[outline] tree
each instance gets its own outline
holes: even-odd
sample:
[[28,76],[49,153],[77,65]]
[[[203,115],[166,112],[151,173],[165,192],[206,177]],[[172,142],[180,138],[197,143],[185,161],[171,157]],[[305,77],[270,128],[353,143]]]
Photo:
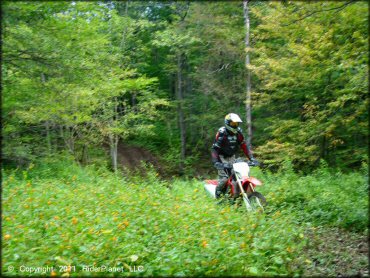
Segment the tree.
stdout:
[[188,6],[183,7],[180,5],[177,11],[178,22],[173,24],[172,26],[168,26],[165,30],[156,32],[156,37],[153,41],[154,46],[164,48],[168,48],[170,53],[170,63],[176,62],[176,67],[170,67],[168,73],[173,75],[176,74],[175,89],[176,94],[177,110],[178,124],[180,132],[181,149],[180,154],[179,173],[184,174],[184,163],[186,159],[186,129],[184,108],[185,98],[184,90],[187,88],[184,85],[184,66],[191,46],[197,43],[198,39],[186,31],[185,21],[188,11]]
[[248,146],[251,146],[252,134],[252,128],[251,107],[251,83],[250,68],[249,70],[250,64],[250,58],[249,54],[250,42],[250,28],[249,7],[248,9],[249,0],[244,0],[243,3],[243,11],[245,23],[246,32],[245,39],[245,50],[246,48],[245,64],[247,72],[246,91],[246,119],[248,132],[247,143]]
[[[316,165],[320,159],[326,159],[330,165],[345,166],[355,166],[365,159],[367,145],[365,124],[367,117],[366,107],[367,103],[365,86],[368,72],[366,65],[367,38],[366,25],[367,20],[365,16],[366,4],[357,2],[342,9],[335,9],[338,3],[292,3],[285,5],[278,3],[269,3],[270,9],[254,10],[262,22],[254,32],[258,39],[254,51],[256,66],[252,69],[261,81],[261,100],[257,108],[261,122],[265,122],[265,137],[258,142],[266,163],[278,164],[282,158],[289,156],[299,168]],[[331,11],[317,13],[294,24],[290,24],[308,13],[327,9]]]
[[[4,37],[3,41],[4,73],[4,95],[6,127],[4,132],[5,142],[5,156],[10,159],[18,158],[22,160],[36,156],[47,154],[50,148],[51,138],[57,146],[58,140],[62,138],[70,152],[75,153],[76,126],[86,125],[86,116],[92,108],[93,98],[85,96],[91,95],[91,83],[96,76],[95,63],[99,54],[104,52],[106,41],[103,34],[97,38],[92,34],[99,33],[100,23],[97,15],[93,16],[89,13],[93,10],[97,14],[101,11],[102,7],[89,3],[80,3],[74,6],[70,3],[57,3],[46,5],[39,3],[17,3],[7,2],[4,6]],[[35,140],[30,138],[46,133],[46,144],[34,144]],[[13,151],[30,146],[28,153]],[[88,50],[85,45],[91,45]],[[17,137],[19,140],[10,140]]]

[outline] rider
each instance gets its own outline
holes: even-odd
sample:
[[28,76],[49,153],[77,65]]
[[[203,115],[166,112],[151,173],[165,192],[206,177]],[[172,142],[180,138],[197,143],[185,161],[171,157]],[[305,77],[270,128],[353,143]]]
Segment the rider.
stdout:
[[225,116],[225,126],[221,127],[217,132],[216,137],[212,146],[212,161],[215,167],[218,171],[218,184],[216,188],[216,198],[220,197],[222,193],[225,193],[226,187],[226,183],[229,176],[225,169],[231,169],[231,164],[235,159],[235,154],[239,146],[243,151],[250,161],[257,165],[258,163],[254,158],[252,153],[249,148],[248,148],[243,136],[242,131],[239,125],[242,121],[238,115],[233,113],[230,113]]

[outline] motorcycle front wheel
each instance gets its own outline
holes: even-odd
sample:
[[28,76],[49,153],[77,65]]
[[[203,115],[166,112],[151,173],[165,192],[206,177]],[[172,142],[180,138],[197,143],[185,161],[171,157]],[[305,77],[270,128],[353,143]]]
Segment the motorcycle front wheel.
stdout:
[[267,203],[265,197],[260,193],[255,191],[249,194],[248,197],[249,200],[253,210],[264,210],[264,207]]

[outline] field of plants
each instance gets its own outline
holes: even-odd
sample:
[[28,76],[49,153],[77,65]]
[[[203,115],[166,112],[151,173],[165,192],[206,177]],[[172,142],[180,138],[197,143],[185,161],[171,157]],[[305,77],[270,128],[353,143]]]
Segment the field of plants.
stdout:
[[[202,276],[280,276],[331,277],[354,275],[369,276],[368,243],[369,208],[368,155],[368,103],[369,61],[368,3],[364,1],[108,1],[2,1],[2,156],[1,274],[8,276],[44,276],[81,277],[132,276],[137,277]],[[249,158],[253,155],[264,167],[253,169],[251,174],[265,183],[259,190],[268,200],[264,212],[247,213],[245,207],[217,201],[208,196],[203,187],[203,180],[217,178],[210,152],[213,144],[214,163],[218,154],[230,156],[241,147]],[[225,136],[217,131],[226,126]],[[229,113],[238,114],[230,120]],[[242,144],[241,132],[247,144]]]
[[367,255],[368,195],[367,167],[363,166],[362,171],[346,174],[338,172],[333,173],[324,166],[310,175],[303,176],[294,173],[288,163],[280,173],[263,172],[259,169],[253,169],[252,174],[265,182],[259,191],[265,195],[268,201],[265,213],[247,214],[243,208],[217,203],[206,195],[201,180],[191,179],[162,180],[153,168],[148,166],[148,173],[144,178],[133,172],[129,175],[115,174],[102,167],[90,166],[82,167],[67,159],[43,159],[25,169],[3,169],[2,226],[2,275],[89,276],[223,276],[227,275],[260,276],[285,275],[341,275],[366,274],[368,263]]

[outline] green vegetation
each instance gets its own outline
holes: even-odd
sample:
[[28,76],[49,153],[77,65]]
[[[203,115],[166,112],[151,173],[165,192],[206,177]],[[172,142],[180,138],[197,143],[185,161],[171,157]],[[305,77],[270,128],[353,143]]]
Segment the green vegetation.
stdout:
[[[75,266],[75,270],[57,269],[44,275],[102,275],[82,271],[83,265],[122,267],[126,276],[144,275],[209,276],[232,275],[338,275],[367,274],[368,233],[368,81],[368,1],[308,1],[128,1],[2,1],[2,8],[2,229],[2,274],[29,275],[20,271],[20,266]],[[241,115],[244,133],[250,127],[247,139],[251,139],[254,156],[262,163],[262,169],[254,169],[254,175],[266,184],[260,189],[269,203],[264,214],[246,214],[243,208],[217,204],[203,192],[202,179],[216,173],[210,162],[210,148],[225,115],[232,112]],[[131,160],[125,153],[153,163],[148,173],[122,170],[121,159]],[[252,121],[248,127],[245,120],[251,104]],[[135,266],[144,266],[144,272],[130,272]]]
[[[55,266],[57,271],[53,274],[61,275],[57,266],[66,264],[77,268],[69,274],[77,276],[100,274],[83,271],[83,266],[97,266],[122,267],[125,275],[177,275],[204,275],[208,276],[231,275],[284,275],[303,274],[312,263],[312,258],[304,252],[310,241],[310,232],[328,226],[356,229],[363,236],[367,231],[367,182],[364,178],[365,174],[331,174],[324,168],[310,176],[300,177],[288,170],[279,175],[253,170],[254,175],[262,178],[266,182],[259,190],[268,197],[269,203],[264,214],[246,214],[244,207],[219,205],[205,194],[202,182],[195,180],[184,180],[162,181],[152,167],[148,166],[148,172],[143,176],[132,175],[125,177],[100,168],[89,166],[84,168],[66,159],[48,159],[31,166],[26,170],[3,170],[3,254],[2,258],[3,274],[22,274],[19,270],[20,265],[37,266]],[[144,272],[129,272],[135,266],[144,266]],[[7,271],[9,266],[14,266],[16,271],[11,273]],[[113,274],[105,271],[104,275]]]
[[358,170],[367,159],[368,139],[368,101],[367,97],[368,71],[368,3],[359,1],[339,2],[250,2],[250,48],[245,49],[244,41],[243,2],[122,1],[90,2],[19,2],[5,1],[3,5],[3,72],[3,155],[6,162],[26,165],[33,160],[51,153],[67,150],[79,161],[86,163],[91,162],[91,152],[103,145],[109,145],[112,169],[116,169],[118,141],[144,146],[162,157],[170,173],[192,175],[202,161],[208,161],[210,145],[226,114],[232,112],[240,114],[245,120],[246,52],[250,55],[253,143],[255,154],[269,169],[277,169],[288,156],[296,169],[308,173],[319,166],[319,161],[324,160],[332,167]]
[[[300,177],[299,175],[292,173],[281,175],[266,176],[267,183],[273,185],[269,188],[270,205],[279,208],[291,208],[297,213],[296,217],[298,222],[311,222],[315,225],[326,225],[343,228],[355,231],[364,231],[368,226],[368,184],[367,175],[359,173],[345,174],[344,173],[331,171],[323,166],[311,175]],[[277,197],[275,192],[281,192]]]

